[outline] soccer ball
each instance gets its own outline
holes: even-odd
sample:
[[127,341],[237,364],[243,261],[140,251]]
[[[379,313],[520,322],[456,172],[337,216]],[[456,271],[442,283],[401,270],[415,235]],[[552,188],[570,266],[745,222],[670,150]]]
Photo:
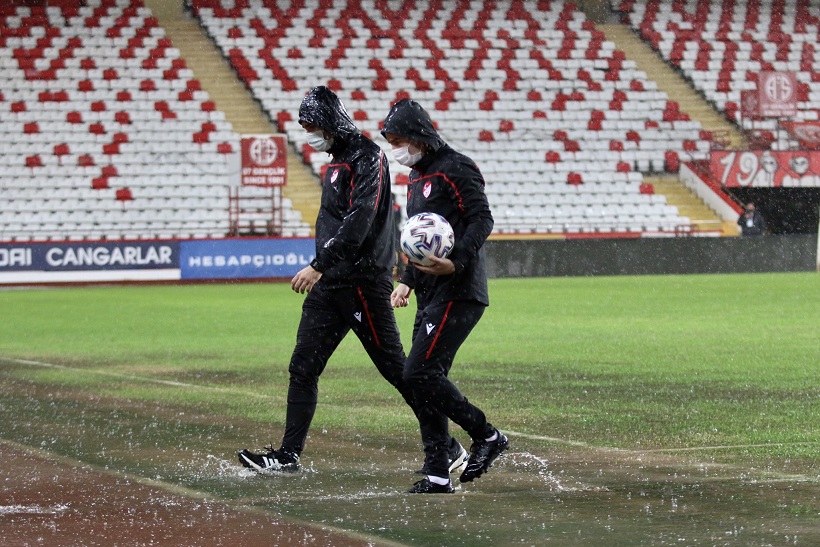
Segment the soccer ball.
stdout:
[[411,262],[426,266],[432,264],[428,257],[432,255],[441,258],[448,256],[454,246],[454,232],[448,221],[443,217],[434,213],[427,212],[415,215],[406,222],[401,233],[401,250]]

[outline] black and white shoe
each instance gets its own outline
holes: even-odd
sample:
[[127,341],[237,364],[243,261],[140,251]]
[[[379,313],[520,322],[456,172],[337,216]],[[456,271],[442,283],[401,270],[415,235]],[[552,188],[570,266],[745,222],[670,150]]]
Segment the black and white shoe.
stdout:
[[449,457],[449,473],[457,473],[464,470],[469,458],[469,455],[465,448],[457,441],[453,438],[453,443],[450,448]]
[[441,485],[431,482],[427,477],[415,483],[410,489],[406,490],[406,493],[436,494],[440,493],[447,494],[451,494],[455,492],[455,490],[451,483],[445,485]]
[[[453,437],[448,452],[448,459],[449,457],[448,467],[449,473],[457,473],[463,471],[464,467],[469,459],[469,454],[463,446]],[[414,472],[417,474],[425,475],[429,474],[426,466]]]
[[466,482],[470,482],[484,474],[492,465],[495,460],[506,450],[509,448],[509,442],[507,437],[496,429],[497,439],[493,441],[474,441],[471,447],[471,454],[465,470],[461,475],[459,479],[462,483]]
[[258,471],[291,472],[298,471],[300,467],[298,455],[285,449],[274,450],[272,446],[266,447],[269,452],[261,453],[254,453],[244,449],[238,452],[238,458],[241,464],[246,467]]

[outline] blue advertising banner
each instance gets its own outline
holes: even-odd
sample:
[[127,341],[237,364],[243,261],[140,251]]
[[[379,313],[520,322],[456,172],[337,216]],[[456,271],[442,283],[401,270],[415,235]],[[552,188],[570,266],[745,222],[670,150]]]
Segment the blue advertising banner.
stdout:
[[313,238],[257,239],[187,241],[180,242],[180,263],[181,279],[274,278],[291,277],[311,262],[315,255],[315,243]]
[[0,243],[0,273],[9,272],[60,272],[157,269],[179,269],[179,243],[175,241],[131,242],[112,242],[30,243]]

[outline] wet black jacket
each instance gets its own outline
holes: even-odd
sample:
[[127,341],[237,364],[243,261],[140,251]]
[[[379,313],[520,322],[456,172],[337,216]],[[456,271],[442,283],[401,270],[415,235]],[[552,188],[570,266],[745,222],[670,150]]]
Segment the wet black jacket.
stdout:
[[313,89],[303,100],[299,113],[299,120],[316,125],[334,136],[329,153],[333,156],[323,178],[321,204],[316,223],[316,258],[312,265],[323,274],[320,282],[330,287],[355,285],[392,270],[395,260],[390,178],[388,162],[380,148],[357,129],[338,97],[328,87],[320,86]]
[[457,268],[453,275],[435,276],[420,272],[410,264],[402,277],[401,282],[415,289],[420,306],[455,300],[473,300],[485,305],[489,304],[483,244],[491,232],[494,224],[488,201],[484,192],[484,179],[474,161],[453,149],[441,139],[426,111],[415,101],[404,99],[394,105],[385,120],[382,134],[392,133],[426,145],[429,149],[413,168],[409,178],[407,209],[408,217],[423,212],[433,212],[445,217],[452,226],[455,234],[455,245],[449,257]]

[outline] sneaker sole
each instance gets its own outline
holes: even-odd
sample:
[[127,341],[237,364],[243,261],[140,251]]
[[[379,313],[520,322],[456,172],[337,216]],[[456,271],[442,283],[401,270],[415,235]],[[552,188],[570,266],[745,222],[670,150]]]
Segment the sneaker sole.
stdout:
[[467,463],[469,459],[469,455],[462,445],[460,454],[454,459],[449,468],[450,474],[462,472],[466,467]]
[[439,494],[455,494],[455,488],[451,485],[447,487],[442,487],[441,489],[429,490],[416,490],[414,484],[414,487],[409,489],[404,492],[410,494],[434,495]]
[[279,472],[290,473],[298,471],[300,467],[289,467],[281,465],[277,467],[272,466],[266,467],[262,467],[257,464],[240,452],[238,455],[241,463],[247,468],[260,472]]
[[257,471],[261,471],[264,469],[251,460],[247,458],[241,451],[238,455],[240,462],[244,467],[252,469]]

